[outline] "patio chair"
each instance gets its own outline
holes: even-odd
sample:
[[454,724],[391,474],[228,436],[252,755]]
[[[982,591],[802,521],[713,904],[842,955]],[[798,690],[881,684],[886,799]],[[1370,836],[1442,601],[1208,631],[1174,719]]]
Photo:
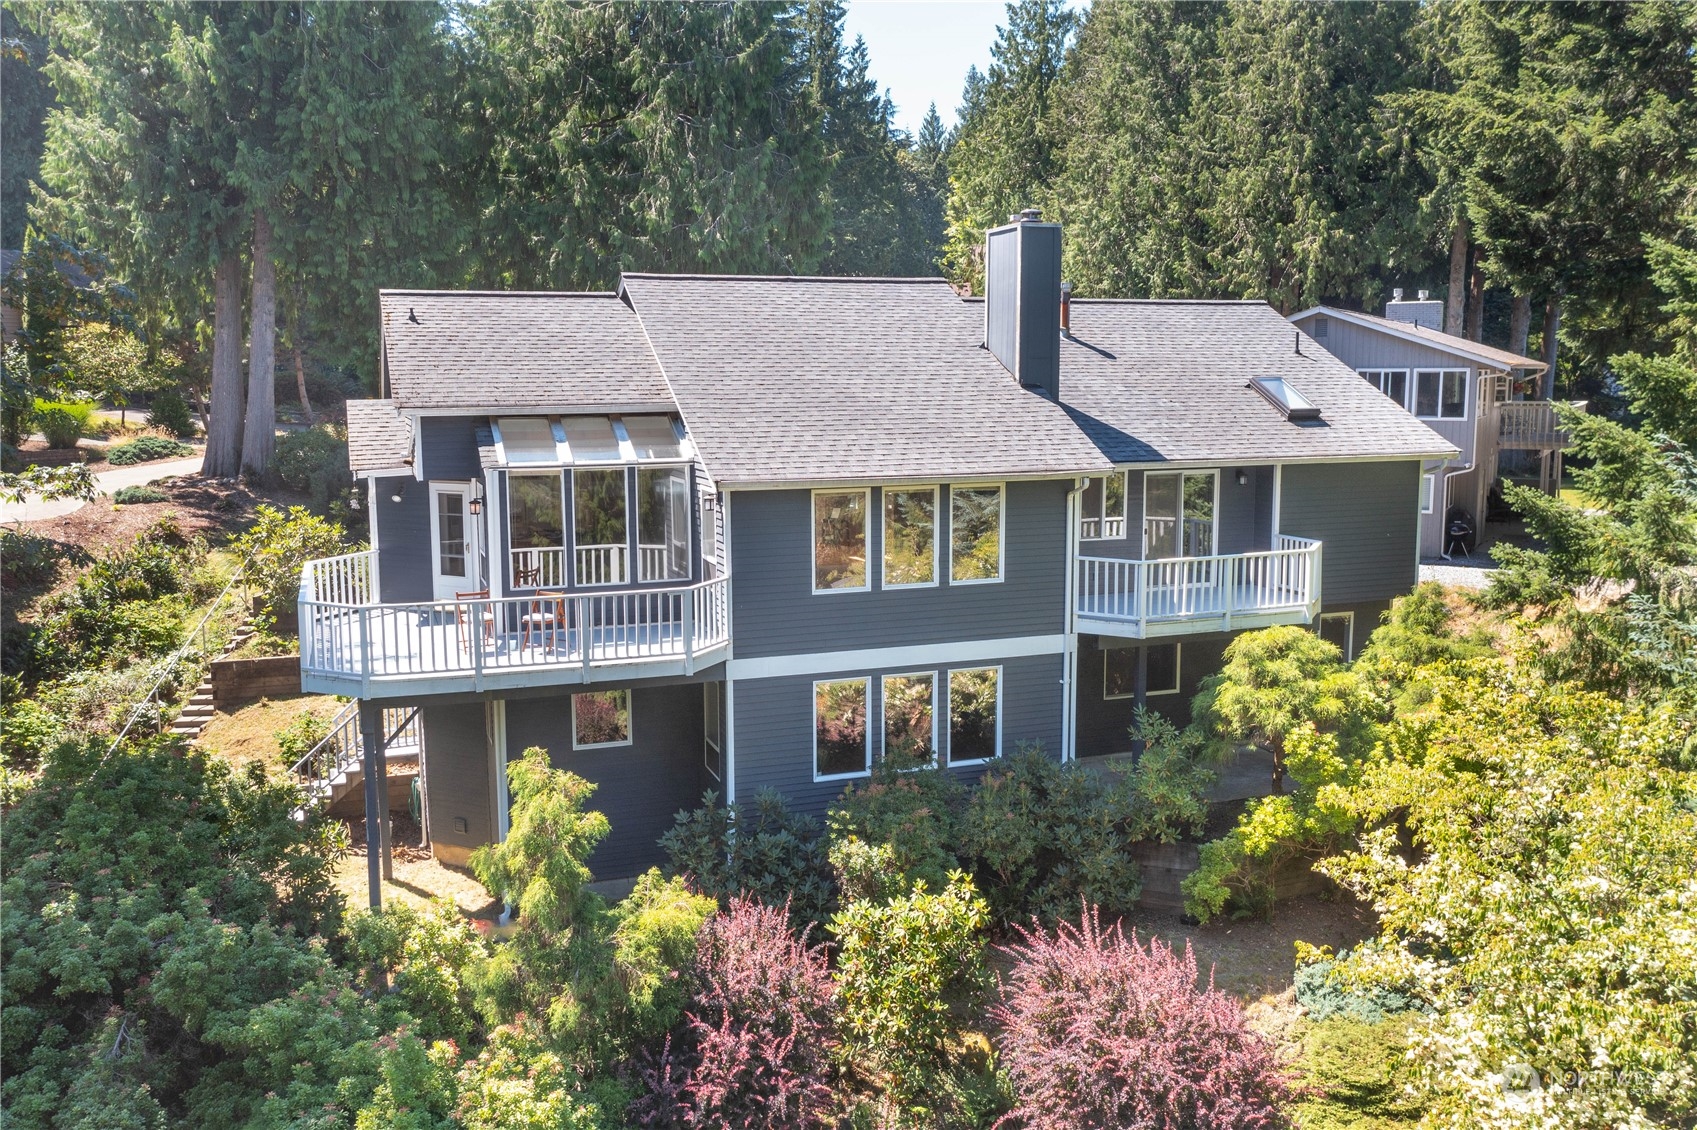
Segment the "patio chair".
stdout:
[[493,642],[495,615],[492,606],[486,603],[467,604],[474,601],[488,601],[489,589],[455,592],[455,610],[458,634],[463,648],[470,652],[471,640],[468,629],[470,620],[474,617],[481,623],[483,643]]
[[539,591],[530,601],[526,612],[521,618],[521,647],[529,647],[532,631],[540,635],[547,647],[555,646],[554,635],[567,627],[566,606],[567,593],[554,591]]

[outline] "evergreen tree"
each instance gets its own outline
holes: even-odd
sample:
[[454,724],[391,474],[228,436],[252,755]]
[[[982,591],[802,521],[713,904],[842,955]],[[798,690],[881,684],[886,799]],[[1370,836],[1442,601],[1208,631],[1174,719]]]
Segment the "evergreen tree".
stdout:
[[1007,23],[999,29],[990,72],[979,87],[975,82],[976,71],[970,73],[950,168],[951,195],[948,207],[949,238],[943,256],[950,277],[979,289],[982,247],[985,230],[1006,222],[1009,215],[1040,202],[1054,169],[1055,146],[1047,120],[1077,17],[1058,0],[1022,0],[1007,5]]
[[25,7],[23,17],[9,4],[0,9],[0,245],[12,250],[23,247],[29,198],[39,178],[47,114],[53,104],[53,88],[41,69],[47,53],[47,39],[31,26],[39,19]]

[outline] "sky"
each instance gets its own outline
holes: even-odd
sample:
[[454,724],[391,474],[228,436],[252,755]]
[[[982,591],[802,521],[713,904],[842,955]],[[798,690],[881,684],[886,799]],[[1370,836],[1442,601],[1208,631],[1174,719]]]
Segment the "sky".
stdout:
[[869,54],[871,76],[895,101],[895,127],[915,135],[929,105],[934,101],[945,128],[952,127],[969,66],[987,72],[999,24],[1005,19],[1005,5],[999,0],[917,0],[848,0],[845,21],[845,38],[851,43],[857,34],[865,39]]

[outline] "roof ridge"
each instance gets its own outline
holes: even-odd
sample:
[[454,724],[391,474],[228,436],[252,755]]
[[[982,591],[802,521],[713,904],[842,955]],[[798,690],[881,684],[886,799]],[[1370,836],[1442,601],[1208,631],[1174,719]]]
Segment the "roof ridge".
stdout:
[[626,272],[621,276],[626,279],[642,279],[710,281],[815,282],[846,283],[917,283],[949,285],[946,279],[941,276],[840,276],[818,275],[769,275],[648,272]]
[[1264,300],[1256,299],[1192,298],[1075,298],[1071,299],[1074,305],[1209,305],[1232,306],[1269,306]]
[[465,298],[470,297],[515,298],[618,298],[616,291],[549,291],[493,290],[427,289],[379,289],[378,296],[421,296]]

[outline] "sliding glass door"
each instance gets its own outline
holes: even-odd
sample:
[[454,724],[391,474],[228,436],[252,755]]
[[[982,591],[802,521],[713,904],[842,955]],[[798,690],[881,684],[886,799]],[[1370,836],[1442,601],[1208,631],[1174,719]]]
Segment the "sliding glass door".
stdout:
[[1147,559],[1212,556],[1216,551],[1215,521],[1217,486],[1217,471],[1154,473],[1145,476],[1144,555]]

